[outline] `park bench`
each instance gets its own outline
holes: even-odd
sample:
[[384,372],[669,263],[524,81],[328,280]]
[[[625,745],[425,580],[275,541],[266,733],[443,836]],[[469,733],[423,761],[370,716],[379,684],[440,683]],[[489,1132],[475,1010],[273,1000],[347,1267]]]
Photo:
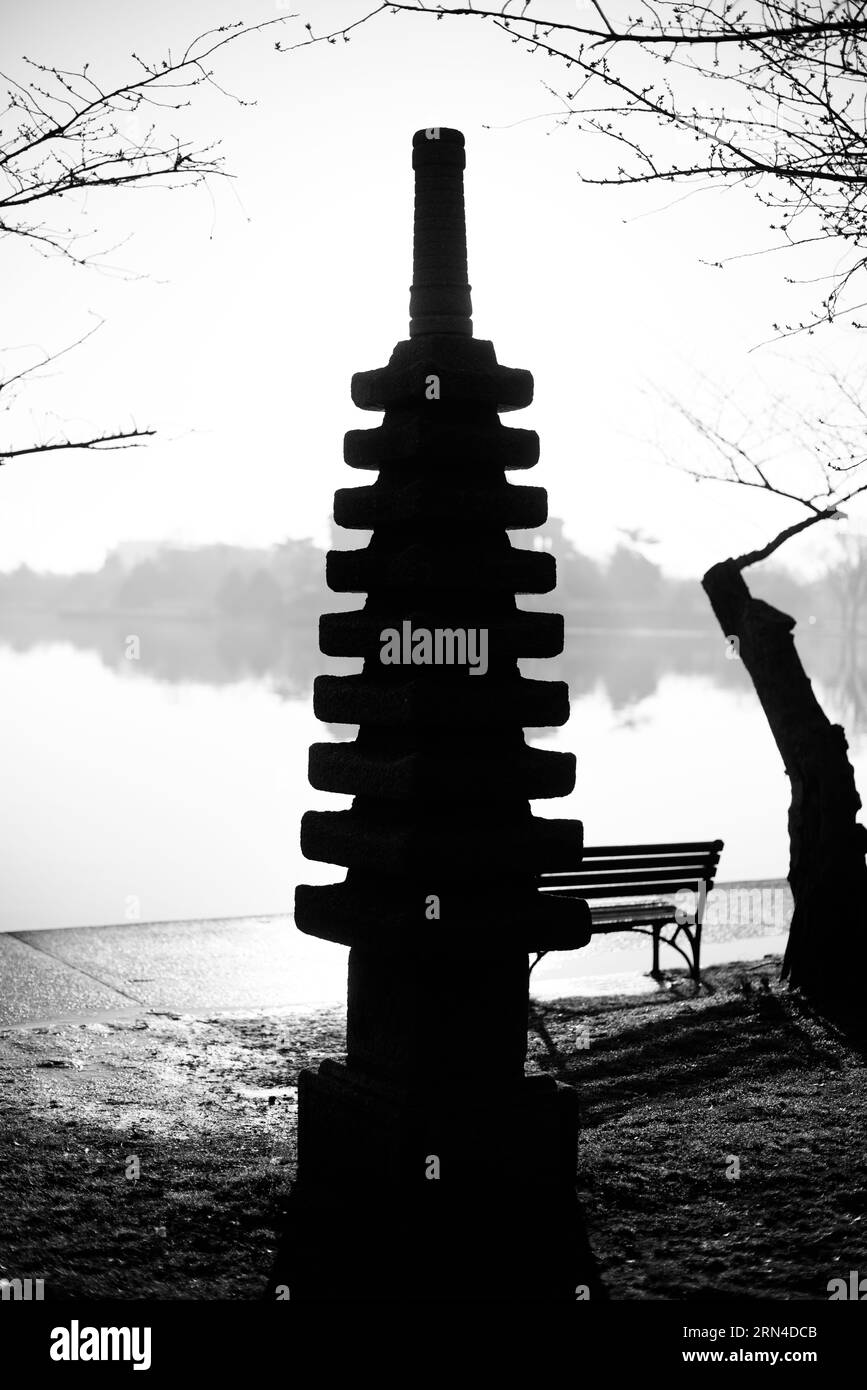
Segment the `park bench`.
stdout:
[[665,942],[685,958],[692,980],[699,986],[701,937],[705,900],[712,887],[723,844],[721,840],[660,844],[584,847],[579,867],[570,871],[548,872],[540,875],[540,890],[553,896],[586,900],[590,903],[593,935],[633,930],[653,937],[653,978],[660,978],[659,960],[660,942]]

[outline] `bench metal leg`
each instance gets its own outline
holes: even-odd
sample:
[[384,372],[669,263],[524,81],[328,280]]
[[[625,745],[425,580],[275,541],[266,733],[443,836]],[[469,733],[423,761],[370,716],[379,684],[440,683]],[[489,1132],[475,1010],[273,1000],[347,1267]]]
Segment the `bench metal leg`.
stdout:
[[653,925],[653,961],[651,974],[653,978],[659,979],[660,975],[659,962],[660,948],[661,924],[657,925]]
[[701,985],[700,966],[700,958],[702,927],[701,922],[697,922],[694,932],[693,947],[693,959],[694,963],[693,972],[692,972],[697,991]]

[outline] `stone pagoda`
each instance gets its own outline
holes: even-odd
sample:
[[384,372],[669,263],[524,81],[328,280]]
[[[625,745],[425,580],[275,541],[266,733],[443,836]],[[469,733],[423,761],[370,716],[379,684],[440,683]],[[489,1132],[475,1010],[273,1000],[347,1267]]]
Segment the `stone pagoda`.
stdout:
[[581,947],[591,936],[587,903],[542,895],[536,883],[540,871],[574,869],[582,854],[581,823],[533,816],[529,801],[570,793],[576,777],[573,754],[528,748],[522,728],[564,725],[570,711],[566,684],[523,678],[517,659],[556,656],[563,648],[562,617],[518,609],[515,596],[553,590],[556,564],[550,554],[513,548],[506,533],[546,522],[545,489],[507,483],[505,473],[530,469],[540,454],[536,432],[502,425],[498,416],[531,404],[532,374],[499,365],[492,343],[473,338],[463,197],[464,139],[459,131],[436,127],[414,135],[415,215],[409,338],[398,343],[387,366],[352,376],[354,405],[384,415],[379,427],[347,432],[343,455],[348,466],[378,475],[372,485],[340,489],[335,495],[335,522],[374,534],[365,547],[328,553],[327,581],[334,592],[366,594],[363,608],[322,617],[319,646],[328,656],[364,658],[360,674],[318,677],[313,700],[318,719],[359,726],[355,741],[313,745],[308,771],[313,787],[353,797],[351,809],[306,813],[300,833],[305,857],[345,867],[343,882],[296,889],[296,923],[301,931],[349,947],[346,1058],[300,1074],[297,1173],[274,1277],[294,1299],[576,1298],[576,1288],[598,1290],[574,1187],[577,1134],[576,1095],[544,1075],[526,1076],[529,952]]

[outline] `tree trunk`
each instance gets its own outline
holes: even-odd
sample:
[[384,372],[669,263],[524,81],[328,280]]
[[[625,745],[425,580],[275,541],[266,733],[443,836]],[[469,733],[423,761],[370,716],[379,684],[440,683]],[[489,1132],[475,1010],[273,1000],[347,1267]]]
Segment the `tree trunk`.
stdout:
[[738,562],[730,558],[711,567],[701,581],[725,636],[738,638],[740,657],[749,673],[792,784],[789,817],[790,856],[789,881],[795,902],[781,976],[800,989],[824,1013],[860,1031],[864,1014],[862,998],[867,968],[867,830],[855,819],[861,805],[842,727],[831,724],[820,705],[802,665],[793,640],[794,619],[750,594]]

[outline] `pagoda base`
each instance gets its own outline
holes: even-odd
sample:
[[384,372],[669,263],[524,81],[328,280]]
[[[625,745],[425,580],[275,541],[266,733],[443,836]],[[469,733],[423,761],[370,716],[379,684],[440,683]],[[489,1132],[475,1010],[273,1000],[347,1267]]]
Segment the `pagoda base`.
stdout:
[[531,1077],[501,1090],[476,1079],[457,1090],[412,1092],[336,1062],[324,1062],[317,1072],[302,1072],[299,1081],[299,1175],[289,1200],[268,1297],[305,1301],[412,1300],[424,1301],[513,1299],[559,1301],[604,1297],[575,1191],[577,1108],[575,1093],[546,1077]]

